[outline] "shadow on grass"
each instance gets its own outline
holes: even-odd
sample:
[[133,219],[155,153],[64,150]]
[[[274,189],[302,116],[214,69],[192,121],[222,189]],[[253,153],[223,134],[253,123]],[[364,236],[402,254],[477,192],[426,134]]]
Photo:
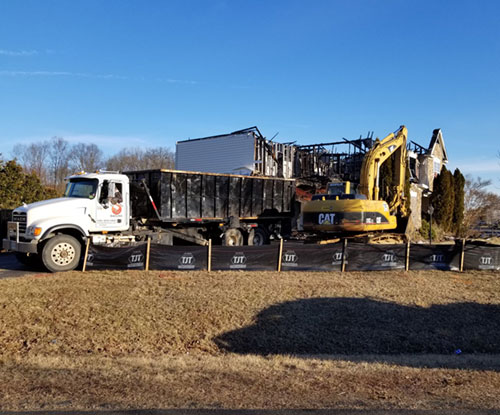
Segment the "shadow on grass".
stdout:
[[89,410],[77,411],[72,410],[50,411],[0,412],[0,415],[218,415],[216,414],[225,415],[490,415],[499,414],[500,412],[495,410],[482,409],[466,410],[457,409],[449,410],[437,410],[377,409],[279,409],[275,410],[269,409],[140,409],[136,410],[132,409],[130,410],[119,410],[103,411],[99,410],[87,411]]
[[495,410],[482,409],[466,410],[457,409],[449,410],[439,410],[385,409],[278,409],[274,410],[270,409],[181,409],[162,409],[114,410],[108,411],[96,410],[90,411],[86,410],[80,411],[69,410],[51,411],[0,412],[0,415],[218,415],[216,414],[225,415],[490,415],[499,414],[500,412]]
[[214,341],[222,350],[242,354],[271,355],[292,355],[358,361],[376,361],[416,367],[470,368],[500,370],[500,306],[474,303],[456,303],[429,307],[404,306],[393,303],[359,298],[317,298],[296,300],[275,305],[261,311],[257,316],[253,325],[218,336]]

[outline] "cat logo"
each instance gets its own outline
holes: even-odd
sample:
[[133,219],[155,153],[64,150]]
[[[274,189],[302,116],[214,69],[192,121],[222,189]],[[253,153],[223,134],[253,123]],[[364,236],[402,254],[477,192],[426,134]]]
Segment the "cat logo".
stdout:
[[318,216],[318,224],[321,225],[330,225],[334,223],[335,213],[320,213]]
[[298,256],[295,252],[290,250],[283,253],[282,260],[282,264],[287,266],[291,266],[295,267],[298,266]]
[[144,256],[142,252],[138,251],[134,251],[129,257],[128,262],[129,262],[128,266],[129,268],[138,267],[142,267],[143,265]]
[[178,264],[178,269],[194,269],[196,261],[194,255],[190,252],[186,252],[181,255],[178,260],[179,266]]
[[246,268],[246,263],[247,259],[244,253],[242,252],[236,252],[231,259],[230,269],[242,269]]

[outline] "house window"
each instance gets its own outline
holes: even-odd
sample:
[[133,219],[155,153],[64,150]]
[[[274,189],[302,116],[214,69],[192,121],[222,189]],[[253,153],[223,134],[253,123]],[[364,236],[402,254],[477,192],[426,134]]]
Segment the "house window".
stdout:
[[434,176],[435,177],[440,173],[441,167],[441,161],[439,160],[434,160],[433,164],[433,168]]

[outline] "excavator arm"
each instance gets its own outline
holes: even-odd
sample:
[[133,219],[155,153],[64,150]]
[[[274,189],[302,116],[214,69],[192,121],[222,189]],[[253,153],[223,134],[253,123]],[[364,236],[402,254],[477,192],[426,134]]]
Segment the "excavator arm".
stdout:
[[394,199],[389,202],[389,209],[392,214],[399,208],[404,217],[405,216],[403,199],[406,169],[406,164],[407,156],[406,152],[407,130],[406,126],[401,126],[398,130],[381,140],[377,139],[373,147],[365,156],[361,170],[359,191],[366,196],[368,200],[379,200],[380,167],[388,158],[395,154],[395,176],[397,180]]

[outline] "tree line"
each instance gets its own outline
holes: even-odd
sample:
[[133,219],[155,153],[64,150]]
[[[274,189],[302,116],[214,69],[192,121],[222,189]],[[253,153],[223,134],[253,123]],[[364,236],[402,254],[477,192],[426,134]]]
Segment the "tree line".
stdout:
[[106,170],[119,171],[167,168],[174,168],[174,155],[167,147],[146,148],[124,148],[111,157],[106,157],[98,145],[91,143],[79,143],[71,145],[68,141],[61,137],[53,137],[52,139],[28,144],[18,144],[13,149],[13,156],[27,174],[34,174],[39,178],[42,185],[54,189],[60,193],[65,187],[64,178],[73,173],[81,171],[91,172],[101,169]]

